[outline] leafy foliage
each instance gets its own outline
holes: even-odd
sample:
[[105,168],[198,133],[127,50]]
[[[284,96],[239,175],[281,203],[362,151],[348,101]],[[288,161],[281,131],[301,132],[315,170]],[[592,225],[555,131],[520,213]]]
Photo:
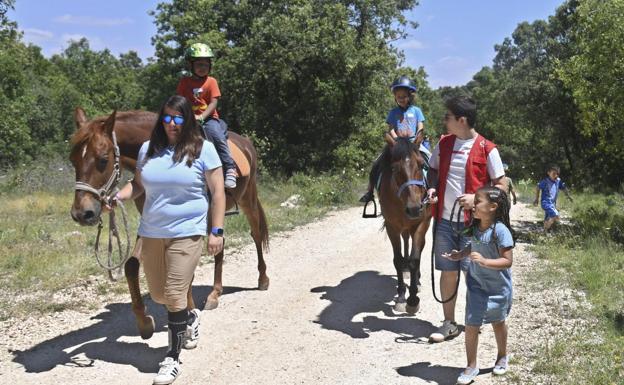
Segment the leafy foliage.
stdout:
[[337,167],[362,167],[380,146],[384,114],[391,102],[386,86],[392,81],[399,58],[387,41],[402,36],[402,27],[408,23],[400,13],[416,5],[416,1],[333,1],[309,0],[264,2],[260,1],[225,2],[191,0],[160,4],[155,14],[159,34],[154,40],[158,62],[180,65],[184,47],[196,41],[207,42],[217,53],[213,74],[218,78],[223,95],[220,108],[231,129],[257,137],[264,166],[290,174],[297,171],[311,170],[324,171]]

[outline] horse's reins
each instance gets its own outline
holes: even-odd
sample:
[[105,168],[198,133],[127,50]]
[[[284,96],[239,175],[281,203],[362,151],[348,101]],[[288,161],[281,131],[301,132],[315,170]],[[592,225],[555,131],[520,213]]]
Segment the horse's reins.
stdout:
[[[130,250],[130,238],[128,230],[127,217],[127,212],[122,202],[117,199],[117,204],[121,207],[122,215],[127,241],[126,246],[126,252],[122,254],[122,248],[117,225],[115,219],[115,213],[113,209],[109,213],[109,226],[108,243],[107,264],[103,263],[99,254],[99,242],[103,224],[100,216],[94,250],[96,259],[99,265],[108,271],[109,277],[114,281],[112,271],[117,270],[126,263],[129,258]],[[86,191],[92,193],[99,199],[102,204],[108,204],[111,196],[117,192],[117,185],[121,177],[120,160],[120,150],[117,141],[115,132],[113,130],[112,135],[112,139],[114,151],[114,161],[113,172],[107,181],[101,188],[97,189],[86,182],[76,181],[74,189],[80,191]],[[116,237],[121,262],[114,264],[113,259],[113,237]]]
[[[438,298],[436,294],[435,285],[434,267],[435,253],[435,241],[438,223],[437,219],[434,219],[434,225],[432,237],[431,260],[431,282],[433,295],[435,300],[439,303],[443,304],[449,302],[454,299],[457,294],[459,285],[461,278],[461,261],[459,261],[457,273],[458,273],[456,284],[454,292],[448,299],[444,300]],[[461,221],[462,207],[460,204],[456,217],[458,223],[456,227],[457,229],[453,227],[453,218],[455,215],[455,210],[459,202],[460,198],[457,198],[453,204],[449,218],[451,224],[451,228],[453,232],[458,239],[458,242],[461,238],[461,233],[459,229],[459,222]]]

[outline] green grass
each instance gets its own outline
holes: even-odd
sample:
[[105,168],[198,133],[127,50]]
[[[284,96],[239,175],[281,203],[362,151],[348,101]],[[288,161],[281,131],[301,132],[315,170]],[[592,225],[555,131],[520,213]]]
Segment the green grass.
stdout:
[[559,317],[575,317],[584,320],[569,335],[555,336],[543,344],[532,369],[535,374],[548,376],[555,383],[594,384],[624,384],[624,245],[616,241],[619,233],[612,230],[618,226],[617,219],[624,205],[621,194],[607,196],[581,192],[573,192],[574,203],[563,198],[560,207],[566,216],[570,217],[570,223],[560,226],[552,237],[537,236],[532,238],[535,242],[532,249],[539,257],[551,262],[549,269],[538,269],[533,276],[534,284],[542,287],[563,285],[585,292],[591,307],[588,313],[578,309],[574,314],[555,314]]
[[[97,227],[84,227],[77,224],[70,217],[69,213],[73,198],[73,169],[61,160],[54,160],[22,169],[11,170],[0,177],[0,283],[4,289],[0,294],[0,320],[34,311],[52,312],[69,307],[84,306],[76,301],[58,303],[51,299],[52,294],[62,289],[84,284],[90,276],[106,277],[105,271],[95,262],[94,246]],[[365,181],[342,175],[329,175],[309,176],[298,174],[288,179],[262,176],[259,183],[259,195],[268,220],[270,236],[320,218],[331,210],[356,203],[356,192],[363,189]],[[226,229],[228,240],[226,251],[251,242],[250,230],[242,211],[240,215],[226,217]],[[124,279],[115,283],[106,281],[97,283],[96,293],[102,295],[127,292]],[[127,204],[132,241],[140,219],[133,204]],[[301,195],[298,208],[286,208],[279,205],[295,193]],[[100,246],[101,254],[106,254],[106,233],[103,233]],[[202,263],[212,263],[212,258],[202,258]],[[16,303],[14,299],[19,296],[25,299]]]

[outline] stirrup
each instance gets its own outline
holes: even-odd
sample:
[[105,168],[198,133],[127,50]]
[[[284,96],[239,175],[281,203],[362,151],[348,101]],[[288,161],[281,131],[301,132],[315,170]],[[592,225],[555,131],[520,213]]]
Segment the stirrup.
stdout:
[[[363,210],[362,217],[365,218],[377,218],[377,217],[382,214],[377,215],[377,205],[375,200],[373,196],[373,199],[365,203]],[[373,213],[371,214],[367,213],[367,207],[372,201],[373,207]]]

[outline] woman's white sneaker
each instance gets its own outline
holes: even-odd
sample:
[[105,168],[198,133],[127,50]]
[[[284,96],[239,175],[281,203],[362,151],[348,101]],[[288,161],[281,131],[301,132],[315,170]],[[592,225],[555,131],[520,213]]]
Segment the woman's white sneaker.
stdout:
[[171,357],[165,357],[164,361],[159,363],[160,367],[159,371],[153,381],[153,385],[167,385],[173,383],[179,374],[180,372],[180,363]]
[[194,320],[192,324],[187,326],[184,339],[183,346],[184,349],[193,349],[197,347],[199,339],[200,309],[192,309],[191,312],[194,316]]

